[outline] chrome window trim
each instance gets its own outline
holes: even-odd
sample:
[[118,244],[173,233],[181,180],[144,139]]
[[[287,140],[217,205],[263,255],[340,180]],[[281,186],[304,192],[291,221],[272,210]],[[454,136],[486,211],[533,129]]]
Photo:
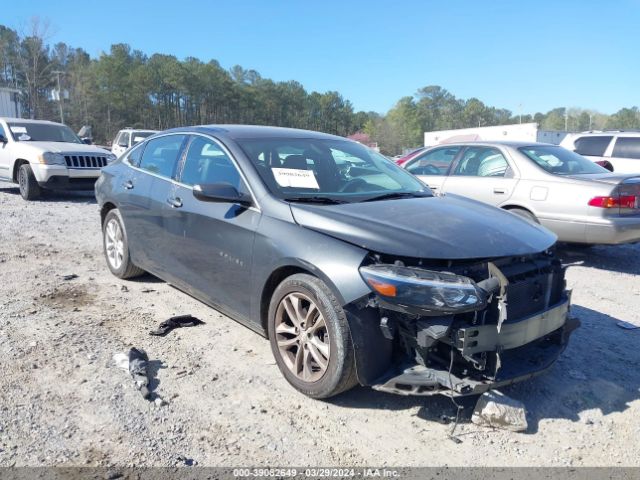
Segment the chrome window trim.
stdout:
[[[256,196],[244,173],[236,160],[229,150],[217,139],[209,135],[198,132],[173,132],[160,135],[154,135],[151,141],[162,137],[171,135],[200,136],[212,141],[218,145],[231,160],[232,163],[239,173],[252,198],[253,205],[246,209],[261,213],[261,209],[260,205],[257,201]],[[177,186],[188,189],[193,191],[193,187],[183,183],[173,178],[169,178],[149,171],[133,165],[129,161],[129,154],[135,148],[139,146],[146,145],[147,141],[145,140],[132,148],[123,159],[123,163],[135,170],[172,183]],[[175,171],[181,174],[187,152],[192,140],[189,140],[184,150],[178,158],[178,165],[180,169]]]

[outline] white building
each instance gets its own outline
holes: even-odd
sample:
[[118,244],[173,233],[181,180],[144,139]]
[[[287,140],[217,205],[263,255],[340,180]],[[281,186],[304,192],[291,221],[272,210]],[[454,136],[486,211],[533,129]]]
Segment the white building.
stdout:
[[498,141],[502,140],[511,141],[538,142],[555,144],[559,144],[568,132],[560,131],[550,131],[540,130],[537,123],[526,123],[520,124],[459,129],[428,132],[424,133],[424,145],[425,147],[446,143],[476,141]]
[[8,117],[21,118],[21,113],[20,104],[18,97],[20,91],[16,89],[5,87],[0,87],[0,117]]

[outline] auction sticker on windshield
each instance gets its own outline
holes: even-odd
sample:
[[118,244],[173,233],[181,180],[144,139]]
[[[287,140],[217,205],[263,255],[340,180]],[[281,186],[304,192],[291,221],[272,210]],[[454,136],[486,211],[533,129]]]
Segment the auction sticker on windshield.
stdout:
[[313,171],[309,170],[305,170],[284,168],[271,168],[275,179],[278,184],[283,187],[303,188],[312,189],[320,189]]
[[27,131],[26,127],[22,126],[11,126],[10,124],[10,127],[11,131],[15,134],[26,134],[27,132]]

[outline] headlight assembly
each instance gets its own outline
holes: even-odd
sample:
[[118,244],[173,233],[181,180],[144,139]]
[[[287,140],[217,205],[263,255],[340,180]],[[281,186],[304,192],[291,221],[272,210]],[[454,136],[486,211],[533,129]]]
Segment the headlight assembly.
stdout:
[[469,278],[449,273],[432,271],[419,268],[382,264],[360,267],[360,273],[365,281],[386,303],[412,307],[425,311],[440,314],[460,313],[482,309],[487,305],[488,294]]
[[43,152],[38,158],[41,163],[49,165],[66,165],[66,163],[63,155],[58,153],[50,152]]

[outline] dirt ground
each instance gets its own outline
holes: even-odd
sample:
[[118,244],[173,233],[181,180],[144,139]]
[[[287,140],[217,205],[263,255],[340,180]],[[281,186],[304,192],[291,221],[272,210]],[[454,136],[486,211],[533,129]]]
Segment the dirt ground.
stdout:
[[[462,444],[447,439],[451,426],[440,419],[455,412],[450,399],[442,397],[399,397],[360,387],[329,401],[314,401],[299,394],[284,381],[274,362],[267,340],[152,276],[124,282],[109,274],[102,254],[97,205],[91,194],[65,194],[30,203],[23,201],[14,185],[0,184],[0,466],[171,466],[183,464],[214,466],[337,466],[382,465],[397,466],[640,465],[640,330],[625,330],[616,325],[621,320],[640,326],[640,245],[561,251],[569,264],[568,285],[574,289],[572,313],[583,322],[562,358],[548,374],[502,391],[526,404],[530,429],[522,434],[477,427],[469,421],[471,409],[467,407],[457,431]],[[127,373],[114,366],[111,356],[132,346],[144,348],[150,356],[154,390],[170,403],[160,408],[142,398]],[[205,325],[177,330],[162,338],[147,333],[168,316],[189,313],[205,321]],[[72,273],[79,277],[64,281]],[[464,402],[471,408],[475,399]]]

